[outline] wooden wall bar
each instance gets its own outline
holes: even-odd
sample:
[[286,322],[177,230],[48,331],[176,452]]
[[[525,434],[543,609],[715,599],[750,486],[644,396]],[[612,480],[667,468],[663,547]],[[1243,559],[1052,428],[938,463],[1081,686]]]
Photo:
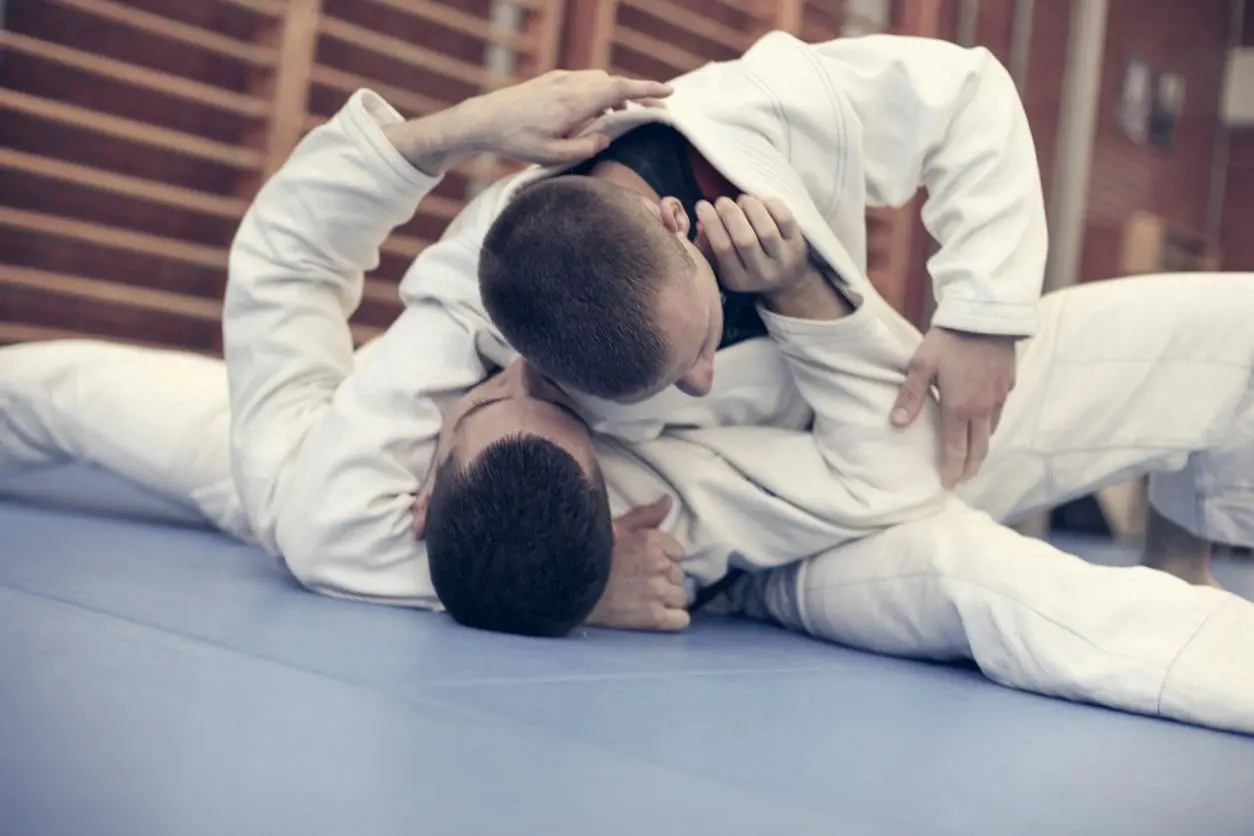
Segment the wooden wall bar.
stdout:
[[[280,165],[303,133],[336,111],[352,91],[363,85],[377,89],[407,115],[420,115],[512,79],[486,69],[488,50],[507,53],[519,78],[556,67],[562,0],[526,0],[517,6],[516,28],[493,22],[490,0],[143,0],[9,0],[0,40],[0,342],[86,335],[214,353],[220,352],[220,306],[230,239],[259,184]],[[395,285],[412,259],[462,207],[472,178],[496,176],[510,168],[508,161],[476,161],[450,176],[416,218],[388,240],[380,270],[371,278],[354,326],[359,341],[381,332],[400,310]]]
[[[892,4],[847,0],[268,0],[8,0],[0,42],[0,342],[85,335],[213,353],[220,352],[220,306],[230,239],[256,188],[280,165],[302,134],[332,115],[359,86],[375,88],[409,116],[424,114],[479,92],[558,67],[596,67],[666,79],[712,60],[732,59],[768,30],[782,28],[813,41],[883,29],[912,30],[940,0],[896,0]],[[458,169],[389,242],[353,324],[359,341],[381,332],[400,310],[395,285],[415,255],[439,234],[477,186],[517,167],[509,160],[478,159]],[[910,252],[908,213],[873,212],[870,218],[872,278],[895,304],[902,305],[903,253]]]

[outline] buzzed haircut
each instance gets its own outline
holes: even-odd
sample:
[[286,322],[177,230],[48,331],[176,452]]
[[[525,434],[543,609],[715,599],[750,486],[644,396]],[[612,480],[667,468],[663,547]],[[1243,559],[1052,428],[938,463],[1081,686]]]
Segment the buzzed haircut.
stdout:
[[458,623],[478,629],[540,637],[561,637],[584,621],[599,601],[608,583],[613,549],[613,525],[606,491],[599,471],[591,479],[569,453],[547,439],[523,435],[498,440],[464,466],[450,457],[437,472],[427,513],[426,540],[432,583],[443,607]]
[[589,177],[566,174],[526,186],[494,221],[483,242],[479,265],[480,292],[489,316],[514,348],[551,378],[594,396],[610,399],[624,398],[650,389],[664,375],[668,351],[654,322],[662,280],[678,259],[688,259],[682,248],[658,225],[653,225],[636,197],[618,186]]

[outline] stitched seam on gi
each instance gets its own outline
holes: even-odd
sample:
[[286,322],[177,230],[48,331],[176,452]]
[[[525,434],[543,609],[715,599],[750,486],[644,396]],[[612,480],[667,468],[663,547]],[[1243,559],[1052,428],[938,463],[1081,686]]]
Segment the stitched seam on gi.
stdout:
[[[1054,463],[1052,457],[1043,453],[1040,448],[1040,436],[1045,410],[1037,408],[1028,449],[1042,461],[1044,482],[1051,496],[1057,494]],[[1056,332],[1050,336],[1054,343],[1049,348],[1049,376],[1044,387],[1044,402],[1048,402],[1054,388],[1058,363],[1058,338]],[[1061,303],[1057,319],[1060,322],[1071,300],[1064,298]],[[1018,357],[1015,364],[1018,365]]]
[[1224,607],[1220,605],[1215,608],[1204,620],[1187,642],[1180,650],[1166,668],[1158,697],[1156,701],[1156,712],[1161,714],[1163,697],[1172,672],[1179,660],[1203,631],[1211,619]]
[[[804,57],[811,63],[828,95],[828,99],[840,139],[845,139],[847,134],[843,111],[837,104],[839,95],[832,85],[830,79],[823,70],[822,65],[809,48],[801,50]],[[833,184],[827,207],[819,209],[825,218],[829,217],[839,209],[843,195],[839,185],[843,180],[843,176],[848,160],[848,153],[841,153],[833,163]]]

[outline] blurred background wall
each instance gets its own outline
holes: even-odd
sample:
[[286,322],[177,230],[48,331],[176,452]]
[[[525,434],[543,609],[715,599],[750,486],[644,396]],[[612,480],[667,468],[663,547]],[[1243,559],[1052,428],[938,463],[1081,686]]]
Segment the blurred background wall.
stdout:
[[[943,38],[989,48],[1009,67],[1022,92],[1036,141],[1052,226],[1050,286],[1163,269],[1254,269],[1254,20],[1239,0],[445,0],[0,0],[0,343],[84,334],[216,353],[220,347],[218,318],[229,241],[249,199],[303,133],[331,114],[359,86],[375,87],[407,115],[418,115],[490,88],[557,67],[599,67],[662,79],[739,54],[768,29],[784,29],[812,41],[884,31]],[[355,322],[359,341],[379,333],[399,311],[395,285],[413,256],[438,234],[478,185],[513,168],[508,160],[479,159],[459,168],[388,243]],[[934,245],[918,221],[916,206],[871,213],[871,273],[887,299],[922,324],[932,309],[925,262]]]

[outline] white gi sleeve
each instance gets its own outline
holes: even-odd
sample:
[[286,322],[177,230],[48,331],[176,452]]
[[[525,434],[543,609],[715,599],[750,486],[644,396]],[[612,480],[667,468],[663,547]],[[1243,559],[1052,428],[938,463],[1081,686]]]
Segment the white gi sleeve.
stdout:
[[[380,126],[401,119],[380,97],[361,90],[326,124],[310,133],[258,195],[233,241],[224,314],[224,344],[231,390],[233,475],[253,529],[264,548],[283,557],[294,577],[316,591],[389,603],[435,606],[423,545],[411,534],[413,496],[428,467],[442,420],[433,396],[446,391],[459,392],[482,376],[471,336],[433,305],[411,307],[363,356],[356,371],[348,319],[361,300],[364,272],[377,267],[379,248],[392,228],[408,220],[437,181],[408,165],[383,134]],[[429,265],[466,258],[456,245],[437,244],[426,252]]]
[[[905,375],[892,360],[900,350],[899,342],[867,305],[835,321],[804,320],[781,316],[760,306],[760,312],[770,334],[785,357],[799,393],[815,414],[808,438],[826,467],[825,494],[843,496],[840,506],[824,511],[823,515],[849,523],[860,522],[863,528],[894,524],[936,512],[945,495],[939,467],[940,443],[932,414],[902,429],[890,424],[891,408]],[[923,409],[934,414],[939,404],[929,398]]]
[[1041,292],[1047,252],[1046,216],[1035,148],[1024,108],[1009,73],[986,48],[966,49],[941,40],[894,36],[871,36],[835,40],[810,47],[825,86],[825,94],[834,97],[838,122],[860,122],[861,144],[845,149],[845,154],[861,154],[869,203],[902,207],[923,186],[928,192],[921,219],[941,247],[928,263],[938,304],[932,324],[961,331],[1023,337],[1035,332],[1035,307]]

